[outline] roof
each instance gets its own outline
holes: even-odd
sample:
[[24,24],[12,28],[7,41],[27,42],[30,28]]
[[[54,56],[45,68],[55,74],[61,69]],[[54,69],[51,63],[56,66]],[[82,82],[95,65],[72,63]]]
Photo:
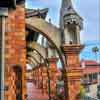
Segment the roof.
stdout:
[[33,17],[35,16],[40,17],[44,19],[45,19],[46,16],[48,12],[48,8],[42,9],[43,10],[37,9],[38,10],[32,9],[30,9],[26,8],[26,14],[25,12],[26,18]]
[[83,63],[87,66],[95,66],[100,65],[100,63],[97,62],[92,60],[82,60],[81,63]]
[[82,62],[81,60],[81,64],[83,67],[83,73],[85,74],[98,73],[100,72],[100,64],[95,61],[89,60],[83,60]]
[[[48,12],[48,8],[42,9],[41,10],[39,9],[35,10],[37,9],[30,9],[26,8],[26,14],[25,12],[26,18],[28,18],[35,17],[40,18],[40,17],[45,20],[46,16]],[[30,37],[35,37],[33,38],[35,42],[36,41],[37,41],[39,34],[35,32],[34,33],[35,34],[31,34],[27,37],[32,38]],[[28,27],[27,30],[31,33],[33,33],[33,30],[32,32]]]
[[100,73],[100,66],[95,66],[97,67],[87,67],[83,70],[83,74],[87,74],[96,73]]

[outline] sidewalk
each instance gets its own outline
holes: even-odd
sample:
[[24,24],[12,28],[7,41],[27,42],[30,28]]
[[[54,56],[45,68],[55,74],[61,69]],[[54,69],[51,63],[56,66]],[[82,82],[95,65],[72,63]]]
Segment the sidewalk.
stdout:
[[27,88],[28,100],[48,100],[48,95],[44,94],[41,93],[41,90],[36,88],[36,87],[32,82],[28,82],[27,84]]

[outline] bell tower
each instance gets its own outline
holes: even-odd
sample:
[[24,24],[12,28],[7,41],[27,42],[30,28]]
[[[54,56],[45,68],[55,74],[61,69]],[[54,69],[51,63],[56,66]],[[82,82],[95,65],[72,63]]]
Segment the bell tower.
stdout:
[[[82,67],[81,69],[80,64],[79,55],[84,46],[80,44],[80,31],[82,30],[83,26],[83,20],[75,10],[73,7],[71,0],[62,0],[62,5],[60,15],[61,13],[60,17],[60,21],[61,35],[62,43],[61,48],[62,46],[62,52],[64,53],[65,59],[64,57],[65,61],[65,70],[66,74],[64,76],[64,84],[66,85],[64,85],[67,92],[66,100],[78,100],[78,96],[80,93],[81,82],[81,78],[83,74],[82,73]],[[67,79],[67,83],[66,81]]]
[[64,43],[70,44],[71,43],[76,44],[80,44],[80,31],[82,30],[83,26],[83,20],[75,10],[72,4],[72,1],[70,0],[62,0],[62,5],[60,15],[60,25],[62,32],[62,38]]

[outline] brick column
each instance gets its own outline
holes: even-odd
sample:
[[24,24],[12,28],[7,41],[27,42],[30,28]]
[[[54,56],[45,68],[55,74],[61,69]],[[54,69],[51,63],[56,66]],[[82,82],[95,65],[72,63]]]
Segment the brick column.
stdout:
[[42,89],[43,80],[42,75],[42,65],[40,65],[39,72],[39,88]]
[[43,82],[43,91],[44,93],[48,93],[48,80],[47,71],[47,67],[46,69],[45,64],[42,69]]
[[44,86],[43,81],[44,81],[43,72],[44,63],[43,63],[41,64],[40,65],[40,84],[41,86],[40,87],[42,91],[42,93],[44,93],[44,89],[43,86],[44,88],[43,84]]
[[[11,84],[13,84],[14,80],[12,79],[13,73],[12,75],[11,71],[14,67],[15,66],[19,66],[21,68],[22,72],[22,76],[20,76],[22,79],[22,90],[21,88],[22,93],[21,98],[22,96],[22,100],[25,100],[26,90],[26,82],[25,78],[26,74],[25,76],[26,66],[26,44],[25,35],[26,37],[25,30],[25,10],[23,6],[24,5],[18,5],[17,4],[16,9],[12,10],[9,11],[7,20],[6,21],[6,26],[7,30],[6,28],[5,43],[5,68],[8,69],[8,72],[6,73],[10,74],[9,77],[10,81],[9,79],[9,83],[10,85],[8,87],[9,97],[10,95],[11,99],[12,100],[16,97],[16,92],[15,90],[13,94],[12,91],[14,90]],[[7,77],[5,81],[8,80],[8,77]]]
[[68,100],[78,100],[77,97],[77,96],[80,91],[80,87],[81,83],[80,85],[80,79],[82,75],[82,68],[80,67],[79,54],[83,47],[83,45],[63,45],[62,48],[63,51],[65,56],[66,68],[66,72],[67,72],[65,76],[65,79],[67,76],[68,82]]
[[36,86],[37,79],[36,72],[37,74],[36,69],[33,69],[33,80],[35,81],[33,81]]
[[33,82],[35,82],[35,70],[32,70],[33,76]]
[[39,69],[38,68],[34,70],[36,70],[36,86],[39,87]]
[[58,59],[55,57],[51,57],[53,58],[48,58],[49,66],[50,80],[50,84],[51,92],[51,96],[55,96],[56,94],[56,90],[57,76],[57,63]]

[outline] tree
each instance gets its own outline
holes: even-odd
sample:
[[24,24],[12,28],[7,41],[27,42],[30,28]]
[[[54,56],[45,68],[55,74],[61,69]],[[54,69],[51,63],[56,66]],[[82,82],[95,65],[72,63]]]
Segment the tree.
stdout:
[[97,62],[97,53],[99,52],[99,48],[97,46],[92,48],[92,52],[95,54],[96,60]]

